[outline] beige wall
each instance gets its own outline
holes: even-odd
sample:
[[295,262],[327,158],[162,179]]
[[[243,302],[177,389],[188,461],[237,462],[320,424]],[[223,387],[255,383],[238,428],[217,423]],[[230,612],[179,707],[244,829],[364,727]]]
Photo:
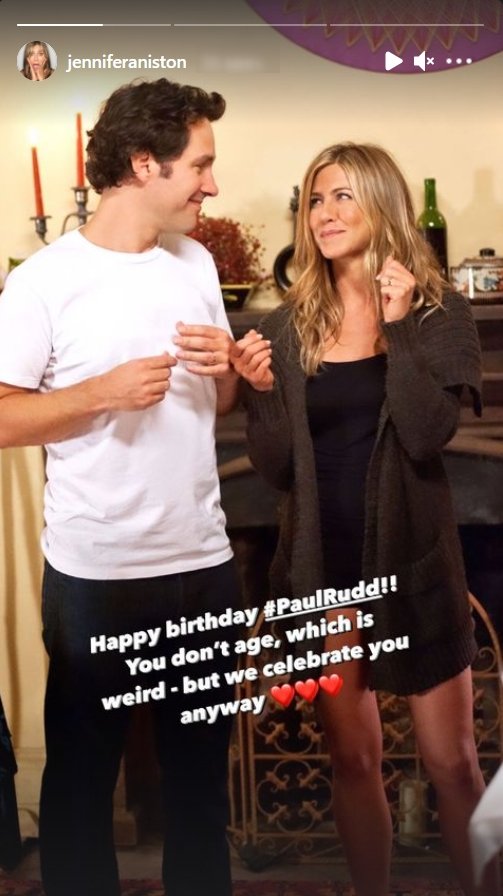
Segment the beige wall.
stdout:
[[[450,257],[453,263],[489,244],[503,254],[503,167],[500,160],[503,135],[500,94],[503,77],[503,54],[454,71],[408,75],[368,73],[337,65],[300,49],[275,32],[268,32],[257,62],[269,71],[253,74],[225,70],[225,51],[215,60],[194,41],[178,41],[179,54],[185,49],[188,69],[174,73],[173,78],[223,92],[229,104],[225,117],[215,125],[218,155],[216,173],[221,192],[218,198],[206,202],[208,214],[231,214],[263,228],[268,267],[292,233],[288,205],[293,185],[298,183],[308,162],[319,149],[338,140],[374,141],[392,150],[409,180],[417,206],[421,206],[423,177],[437,177],[439,202],[448,222]],[[34,212],[34,206],[28,131],[36,128],[46,213],[50,214],[50,240],[58,234],[64,216],[73,209],[71,189],[75,179],[75,113],[81,110],[86,127],[91,127],[102,99],[131,77],[124,71],[72,72],[66,76],[58,71],[49,82],[36,86],[20,76],[4,99],[3,119],[9,121],[0,144],[3,213],[0,217],[0,264],[5,266],[8,255],[25,256],[41,247],[29,218]],[[84,48],[74,40],[59,44],[59,49],[83,54]],[[137,42],[121,46],[119,51],[140,53]],[[239,46],[229,55],[228,66],[234,66]],[[109,40],[101,42],[100,49],[119,48]],[[148,46],[153,53],[160,50],[152,38]],[[62,69],[66,64],[64,51],[59,54]]]
[[[263,229],[267,267],[292,235],[288,205],[293,185],[298,183],[308,162],[321,147],[340,140],[375,141],[391,150],[403,167],[419,208],[424,176],[437,177],[440,206],[448,221],[451,264],[489,244],[503,255],[503,189],[501,92],[503,54],[460,70],[412,76],[365,73],[336,65],[301,50],[274,32],[241,37],[228,33],[207,37],[204,46],[189,34],[177,35],[177,47],[165,46],[166,36],[149,34],[148,51],[187,56],[188,67],[174,78],[223,92],[228,102],[228,113],[215,127],[218,151],[216,174],[222,193],[206,205],[209,214],[230,214]],[[41,247],[29,218],[34,212],[28,130],[36,127],[46,212],[54,216],[49,223],[51,240],[57,235],[62,219],[72,208],[71,188],[75,178],[75,113],[80,110],[87,128],[93,124],[101,99],[135,74],[113,71],[63,74],[67,53],[90,56],[112,48],[118,54],[140,55],[139,36],[126,31],[119,37],[97,35],[93,54],[85,45],[83,36],[65,31],[45,36],[58,50],[61,68],[49,81],[37,86],[10,72],[7,90],[3,60],[3,125],[0,146],[1,199],[0,232],[0,267],[6,267],[8,256],[24,257]],[[0,453],[0,687],[14,735],[20,767],[18,789],[21,805],[34,809],[43,754],[42,707],[45,660],[40,638],[39,606],[41,502],[43,476],[40,449],[25,449]],[[265,71],[252,75],[239,70],[247,56]]]

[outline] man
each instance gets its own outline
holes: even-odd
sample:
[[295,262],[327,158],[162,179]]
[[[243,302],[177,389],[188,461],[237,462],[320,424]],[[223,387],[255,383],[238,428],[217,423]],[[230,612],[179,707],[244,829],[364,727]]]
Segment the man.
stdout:
[[[231,650],[218,648],[218,631],[199,629],[183,638],[183,622],[207,612],[214,618],[239,605],[238,590],[220,499],[214,445],[214,414],[228,411],[236,400],[237,376],[228,362],[232,344],[213,261],[204,248],[183,235],[194,227],[204,198],[218,194],[212,171],[215,154],[211,122],[220,118],[226,105],[220,95],[162,80],[120,87],[107,101],[89,138],[87,176],[101,197],[97,211],[84,226],[38,252],[10,276],[0,304],[0,446],[47,445],[47,480],[45,499],[43,611],[44,640],[50,659],[45,709],[47,761],[42,784],[40,830],[42,872],[46,896],[116,896],[120,891],[112,834],[112,797],[132,702],[149,702],[154,713],[166,819],[163,877],[168,896],[231,896],[231,887],[226,837],[227,807],[226,776],[231,717],[192,724],[181,722],[186,708],[218,703],[233,696],[223,674],[236,664]],[[175,665],[171,658],[209,646],[210,650],[197,665]],[[161,232],[168,234],[161,249],[157,243]]]

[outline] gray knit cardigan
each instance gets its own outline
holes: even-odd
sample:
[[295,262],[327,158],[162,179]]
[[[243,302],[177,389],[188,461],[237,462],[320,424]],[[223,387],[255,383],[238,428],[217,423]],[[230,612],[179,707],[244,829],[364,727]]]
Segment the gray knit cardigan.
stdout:
[[[449,387],[469,386],[476,414],[481,415],[480,345],[470,306],[459,294],[445,294],[442,308],[431,311],[420,310],[383,327],[388,349],[385,395],[366,481],[366,511],[362,575],[367,583],[377,576],[397,575],[398,590],[360,607],[374,615],[374,625],[366,632],[370,641],[409,635],[409,649],[380,654],[369,666],[370,686],[401,694],[419,693],[457,674],[473,661],[476,650],[461,551],[448,483],[441,457],[442,447],[453,437],[459,422],[459,391]],[[272,597],[300,598],[314,594],[324,581],[315,465],[306,409],[306,378],[300,364],[297,340],[288,303],[271,312],[260,324],[260,331],[272,341],[275,384],[272,391],[263,394],[246,385],[242,391],[248,412],[249,453],[253,464],[268,482],[285,493],[280,510],[279,542],[270,570]],[[296,646],[296,652],[322,651],[323,642],[310,640]],[[319,620],[322,612],[299,618],[296,624]]]

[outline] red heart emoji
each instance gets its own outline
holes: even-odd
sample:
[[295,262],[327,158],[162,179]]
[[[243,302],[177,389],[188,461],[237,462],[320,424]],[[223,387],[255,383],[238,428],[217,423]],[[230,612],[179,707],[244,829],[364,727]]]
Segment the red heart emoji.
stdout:
[[305,681],[300,681],[295,683],[295,689],[299,695],[310,702],[314,700],[318,691],[318,683],[313,679],[308,679]]
[[343,685],[343,678],[335,673],[329,676],[331,677],[323,676],[320,677],[319,682],[320,687],[324,690],[329,694],[334,697],[338,694],[341,689]]
[[270,688],[271,696],[281,705],[285,708],[290,704],[294,696],[294,689],[292,685],[286,683],[280,686],[276,685]]

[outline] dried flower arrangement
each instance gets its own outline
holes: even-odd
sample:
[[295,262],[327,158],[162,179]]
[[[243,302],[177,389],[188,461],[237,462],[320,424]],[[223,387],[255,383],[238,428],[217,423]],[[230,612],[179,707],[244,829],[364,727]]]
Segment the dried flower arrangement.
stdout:
[[261,266],[261,261],[264,251],[263,245],[250,226],[242,224],[228,217],[208,217],[201,214],[194,230],[189,233],[190,236],[203,244],[213,256],[221,284],[255,284],[264,278],[265,274]]

